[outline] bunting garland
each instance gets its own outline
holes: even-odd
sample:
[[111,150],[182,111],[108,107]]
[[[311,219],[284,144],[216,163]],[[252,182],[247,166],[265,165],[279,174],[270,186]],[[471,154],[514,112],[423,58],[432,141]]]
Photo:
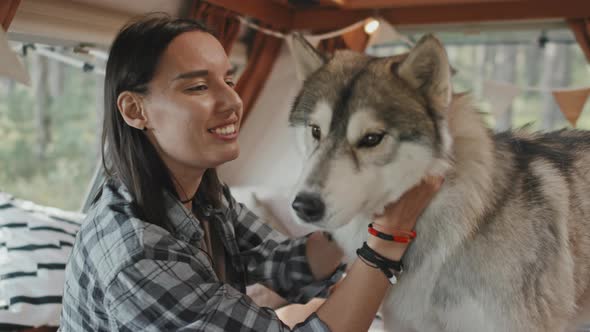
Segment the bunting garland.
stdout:
[[590,88],[585,88],[581,89],[561,90],[552,91],[552,93],[555,99],[566,119],[571,123],[573,127],[576,127],[576,123],[582,112],[587,100],[590,95]]
[[[522,91],[533,91],[551,93],[566,119],[575,127],[578,120],[590,95],[590,87],[585,87],[569,89],[547,89],[531,87],[521,87],[511,83],[493,80],[484,80],[483,95],[492,105],[492,115],[496,118],[507,112],[513,101]],[[320,41],[342,35],[350,31],[364,27],[366,32],[369,36],[368,46],[385,43],[389,41],[399,40],[411,47],[414,43],[410,39],[397,31],[387,20],[380,17],[373,18],[369,17],[338,30],[320,34],[302,34],[312,45],[317,46]],[[0,66],[0,76],[6,76],[28,85],[30,81],[29,75],[16,55],[8,46],[8,42],[4,30],[0,29]],[[236,18],[243,24],[263,33],[286,40],[293,56],[297,59],[296,63],[306,60],[300,59],[301,55],[292,48],[292,32],[286,33],[267,29],[251,22],[240,16]]]
[[485,80],[483,84],[483,95],[492,105],[492,113],[496,119],[507,111],[512,103],[515,97],[524,91],[532,91],[552,94],[562,113],[574,128],[583,110],[587,100],[590,96],[590,87],[574,88],[565,89],[561,88],[546,89],[533,87],[521,87],[511,83],[492,80]]
[[401,41],[405,43],[409,47],[414,47],[414,42],[404,35],[398,32],[393,25],[390,24],[387,20],[379,17],[376,21],[378,23],[376,31],[370,34],[370,38],[368,46],[382,44],[393,41]]
[[[485,80],[483,87],[483,95],[492,105],[492,114],[496,119],[509,110],[515,98],[524,91],[533,91],[547,93],[551,92],[555,99],[566,119],[575,127],[578,119],[582,112],[587,100],[590,96],[590,87],[586,88],[568,89],[547,89],[531,87],[520,87],[512,83],[493,80]],[[370,35],[369,38],[368,46],[386,43],[392,41],[402,41],[407,45],[411,47],[415,44],[407,37],[399,32],[385,19],[378,17],[376,18],[368,18],[355,23],[342,29],[322,34],[302,34],[312,46],[317,46],[321,40],[334,37],[359,28],[364,25],[366,33]],[[242,22],[252,28],[286,40],[296,64],[304,63],[306,59],[302,58],[303,54],[292,48],[292,34],[268,30],[250,22],[244,18],[239,18]],[[299,69],[296,70],[299,79],[303,79]]]

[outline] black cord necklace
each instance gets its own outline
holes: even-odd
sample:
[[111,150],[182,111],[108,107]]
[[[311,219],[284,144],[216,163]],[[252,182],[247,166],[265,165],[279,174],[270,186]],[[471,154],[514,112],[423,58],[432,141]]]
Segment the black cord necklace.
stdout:
[[190,198],[186,200],[181,200],[181,203],[185,204],[190,202],[193,201],[194,197],[195,199],[196,194],[195,192],[195,195],[194,195]]

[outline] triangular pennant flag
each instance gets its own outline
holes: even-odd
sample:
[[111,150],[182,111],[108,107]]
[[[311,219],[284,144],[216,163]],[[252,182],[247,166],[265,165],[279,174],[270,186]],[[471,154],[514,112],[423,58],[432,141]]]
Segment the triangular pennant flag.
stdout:
[[575,127],[578,119],[582,112],[585,104],[587,100],[590,95],[590,88],[586,88],[582,89],[562,90],[551,91],[555,99],[566,119]]
[[30,79],[29,75],[22,62],[19,60],[17,55],[12,51],[10,47],[4,30],[0,26],[0,76],[4,76],[27,85],[30,85]]
[[371,34],[367,47],[374,45],[384,44],[389,42],[401,40],[412,46],[412,43],[405,36],[401,34],[385,19],[379,17],[378,21],[379,23],[378,28],[375,32]]
[[495,81],[488,80],[484,81],[483,94],[489,101],[492,105],[492,113],[496,119],[501,115],[507,111],[512,104],[513,99],[521,93],[520,88],[512,84],[508,83],[501,82]]
[[317,48],[322,39],[318,37],[314,36],[310,36],[304,35],[304,37],[313,47]]
[[296,74],[299,81],[304,81],[309,67],[315,67],[315,63],[318,61],[317,56],[313,56],[314,51],[313,51],[321,39],[311,36],[305,36],[301,34],[296,35],[292,33],[286,36],[286,42],[294,61]]

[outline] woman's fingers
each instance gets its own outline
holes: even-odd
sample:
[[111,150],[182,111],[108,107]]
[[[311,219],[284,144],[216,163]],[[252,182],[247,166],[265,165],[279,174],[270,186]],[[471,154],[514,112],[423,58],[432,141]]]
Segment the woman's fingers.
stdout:
[[402,196],[399,200],[386,206],[383,214],[379,216],[375,219],[375,223],[390,227],[396,228],[402,230],[412,230],[416,223],[417,219],[422,212],[428,205],[440,188],[444,179],[441,177],[429,177],[424,179],[417,185],[406,192]]
[[421,212],[429,204],[431,200],[439,190],[445,178],[439,177],[427,177],[421,181],[421,183],[414,187],[406,194],[402,195],[402,200],[408,205],[413,206]]

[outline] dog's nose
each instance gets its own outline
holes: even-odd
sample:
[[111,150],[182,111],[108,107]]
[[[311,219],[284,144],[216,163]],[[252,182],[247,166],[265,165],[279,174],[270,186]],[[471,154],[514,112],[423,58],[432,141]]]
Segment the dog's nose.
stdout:
[[299,193],[296,197],[292,204],[292,208],[295,210],[298,217],[307,222],[316,222],[320,220],[324,216],[325,210],[325,205],[319,195],[311,193]]

